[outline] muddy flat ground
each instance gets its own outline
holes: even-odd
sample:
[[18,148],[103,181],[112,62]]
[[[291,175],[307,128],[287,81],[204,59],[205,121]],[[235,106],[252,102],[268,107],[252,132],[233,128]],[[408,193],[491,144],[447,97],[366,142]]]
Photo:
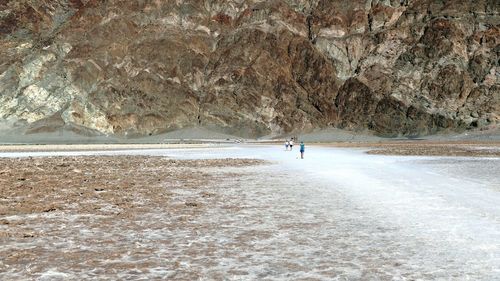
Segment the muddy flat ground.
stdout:
[[[345,148],[366,148],[368,154],[381,155],[431,156],[448,156],[493,157],[500,157],[500,142],[492,141],[441,141],[419,140],[417,141],[388,141],[366,142],[350,142],[308,143],[306,145]],[[217,148],[232,145],[225,143],[215,143],[195,144],[85,144],[63,145],[0,145],[0,153],[38,152],[69,151],[104,151],[137,150],[167,149]],[[266,144],[280,146],[283,142],[275,141]],[[298,150],[298,142],[296,146]]]
[[[211,208],[239,208],[223,201],[217,189],[242,175],[236,171],[241,167],[265,164],[260,160],[234,159],[190,160],[173,160],[163,157],[125,156],[100,157],[82,156],[77,157],[13,158],[0,158],[0,275],[1,279],[47,278],[45,280],[102,277],[138,278],[142,276],[157,277],[177,277],[173,273],[182,266],[176,259],[169,259],[170,253],[161,258],[156,250],[158,246],[176,248],[175,241],[169,240],[172,236],[145,237],[149,235],[157,235],[163,232],[179,231],[181,236],[203,231],[204,225],[192,225],[196,218]],[[177,278],[194,279],[201,277],[199,272],[185,273]],[[196,257],[197,249],[193,246],[181,255]],[[162,271],[155,274],[154,268],[168,268],[170,272]],[[223,171],[225,167],[231,167],[232,171]],[[157,220],[155,216],[164,216]],[[212,249],[198,249],[205,251]]]
[[0,145],[0,152],[41,152],[64,151],[109,151],[150,149],[164,149],[187,148],[201,148],[211,146],[219,146],[216,144],[144,144],[69,144],[55,144],[29,145],[15,144],[5,145]]
[[321,145],[329,147],[361,148],[365,148],[369,149],[368,154],[379,155],[393,155],[416,156],[452,156],[475,157],[500,157],[500,142],[461,141],[431,141],[425,140],[423,141],[385,141],[368,143],[362,142],[344,142],[321,144]]
[[[177,147],[127,147],[90,149],[75,147],[33,151],[24,146],[21,150],[0,150],[0,280],[201,280],[495,280],[500,278],[500,167],[496,144],[440,143],[415,144],[387,143],[368,144],[306,145],[305,159],[300,159],[298,149],[287,151],[280,145],[252,145]],[[366,154],[371,150],[396,148],[404,155]]]

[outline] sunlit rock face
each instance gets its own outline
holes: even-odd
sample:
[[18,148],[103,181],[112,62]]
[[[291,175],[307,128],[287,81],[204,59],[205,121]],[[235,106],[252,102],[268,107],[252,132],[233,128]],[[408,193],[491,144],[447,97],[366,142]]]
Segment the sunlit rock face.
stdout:
[[459,1],[403,0],[392,1],[362,0],[341,1],[315,0],[258,1],[254,0],[193,0],[189,1],[159,0],[126,1],[122,0],[7,0],[0,3],[0,119],[16,126],[28,128],[26,132],[50,131],[65,128],[81,133],[91,132],[123,136],[137,136],[155,134],[181,128],[199,126],[247,137],[283,134],[333,126],[355,130],[370,129],[383,136],[432,134],[444,129],[455,130],[489,126],[498,123],[500,111],[500,7],[497,0]]

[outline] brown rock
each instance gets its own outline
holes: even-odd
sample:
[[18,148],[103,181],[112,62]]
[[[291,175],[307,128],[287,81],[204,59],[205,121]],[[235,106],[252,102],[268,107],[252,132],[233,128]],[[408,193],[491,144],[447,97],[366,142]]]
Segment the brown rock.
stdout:
[[180,128],[200,126],[247,137],[305,131],[331,126],[353,129],[371,129],[383,135],[413,135],[434,133],[442,129],[458,130],[495,124],[498,120],[499,58],[500,19],[497,2],[491,0],[469,1],[363,1],[292,0],[254,1],[105,1],[61,0],[47,1],[7,0],[0,5],[0,120],[19,126],[27,133],[53,132],[59,129],[89,135],[101,133],[122,136],[139,136],[156,134]]

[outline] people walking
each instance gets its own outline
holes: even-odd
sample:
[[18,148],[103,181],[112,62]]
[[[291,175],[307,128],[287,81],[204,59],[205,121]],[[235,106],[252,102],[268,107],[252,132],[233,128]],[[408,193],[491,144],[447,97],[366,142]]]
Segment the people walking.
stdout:
[[300,143],[300,149],[301,159],[304,159],[305,146],[302,140]]
[[290,152],[292,149],[294,144],[293,140],[290,140],[289,144],[290,148]]
[[289,143],[289,142],[287,139],[285,142],[285,150],[288,151]]

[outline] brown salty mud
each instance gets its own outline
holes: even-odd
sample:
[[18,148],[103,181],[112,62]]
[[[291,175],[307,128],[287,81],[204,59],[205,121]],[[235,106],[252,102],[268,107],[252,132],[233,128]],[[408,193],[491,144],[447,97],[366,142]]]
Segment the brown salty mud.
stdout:
[[5,152],[5,153],[12,152],[43,152],[66,151],[108,151],[131,150],[156,149],[176,149],[199,148],[206,148],[214,144],[166,144],[162,143],[154,144],[143,144],[137,143],[139,144],[35,144],[37,145],[29,144],[0,144],[0,153]]
[[482,144],[460,143],[412,143],[396,144],[383,144],[374,149],[367,152],[368,154],[389,155],[418,156],[449,156],[472,157],[500,157],[500,144]]
[[[246,146],[219,150],[212,148],[167,152],[169,156],[193,159],[219,157],[219,160],[176,160],[154,156],[95,156],[0,159],[0,280],[340,280],[497,280],[499,271],[498,230],[498,195],[492,186],[498,181],[495,173],[498,159],[475,159],[472,164],[465,159],[436,159],[445,162],[420,164],[421,160],[391,157],[368,156],[359,151],[310,147],[306,159],[298,160],[295,153],[282,151],[280,147]],[[473,167],[487,168],[492,175],[486,178],[462,172]],[[254,160],[228,159],[236,157],[268,159],[271,163]],[[166,151],[145,151],[155,156]]]
[[[72,279],[76,277],[117,276],[113,274],[119,271],[127,273],[121,277],[140,276],[141,270],[162,268],[162,264],[150,264],[149,257],[155,254],[154,244],[144,248],[137,244],[148,239],[144,230],[185,231],[185,235],[202,230],[189,227],[195,218],[213,207],[223,203],[217,191],[218,184],[241,176],[237,169],[266,163],[260,160],[239,159],[187,160],[174,160],[163,157],[118,156],[78,157],[15,158],[0,158],[0,277],[13,279],[22,278]],[[219,172],[231,166],[231,172]],[[167,238],[158,237],[158,244],[162,241]],[[135,261],[127,261],[128,258],[139,258]],[[157,276],[164,276],[166,272],[160,272]],[[125,241],[135,241],[132,246]],[[187,251],[184,255],[195,255]],[[160,216],[168,219],[157,220]],[[175,271],[174,265],[168,267]]]
[[494,142],[460,141],[428,141],[391,141],[374,143],[352,142],[348,142],[325,144],[321,145],[323,146],[353,148],[364,148],[368,149],[367,153],[375,155],[390,155],[413,156],[449,156],[472,157],[500,157],[500,142]]

